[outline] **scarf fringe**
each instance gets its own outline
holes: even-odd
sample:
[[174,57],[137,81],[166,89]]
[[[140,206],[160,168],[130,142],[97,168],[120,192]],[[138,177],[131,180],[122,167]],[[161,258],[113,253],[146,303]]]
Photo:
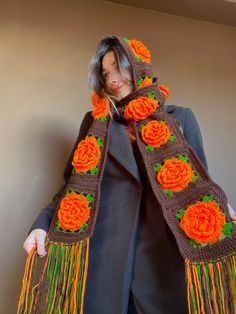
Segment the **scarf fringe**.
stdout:
[[18,305],[17,314],[36,313],[42,313],[49,314],[53,313],[60,314],[66,313],[79,314],[83,314],[83,308],[86,280],[88,268],[89,244],[89,237],[73,245],[68,245],[61,243],[49,243],[47,249],[47,254],[45,258],[41,258],[37,255],[37,251],[36,247],[31,251],[27,258],[20,297]]
[[185,262],[186,270],[187,286],[188,304],[189,314],[230,314],[236,313],[236,258],[235,254],[208,263],[204,262],[197,263],[193,263],[186,259]]

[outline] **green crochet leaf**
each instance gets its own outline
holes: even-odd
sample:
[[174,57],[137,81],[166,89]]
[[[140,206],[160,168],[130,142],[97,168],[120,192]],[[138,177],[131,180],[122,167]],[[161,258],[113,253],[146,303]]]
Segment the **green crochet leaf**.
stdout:
[[180,210],[179,211],[176,215],[177,218],[180,219],[184,216],[185,212],[186,211],[182,209]]
[[60,225],[59,221],[57,221],[55,226],[57,231],[61,230],[60,229]]
[[158,163],[157,163],[154,168],[154,172],[156,173],[161,169],[162,165]]
[[107,121],[107,117],[102,117],[99,119],[103,122]]
[[91,194],[89,192],[86,196],[86,200],[87,199],[89,203],[93,202],[93,198]]
[[177,138],[173,135],[171,135],[169,138],[170,141],[172,142]]
[[85,224],[84,224],[79,228],[79,232],[81,232],[85,230],[88,225],[86,222]]
[[141,131],[144,126],[142,123],[140,126],[139,124],[139,130]]
[[90,171],[92,175],[96,174],[98,172],[98,168],[96,167],[94,168]]
[[73,166],[72,173],[72,174],[76,174],[77,173],[74,167]]
[[201,248],[202,246],[203,245],[199,243],[192,239],[190,240],[190,244],[197,248]]
[[146,95],[150,98],[155,98],[155,95],[153,93],[149,93]]
[[72,189],[68,189],[70,190],[67,190],[64,196],[65,197],[75,191]]
[[150,145],[146,145],[146,147],[145,147],[147,151],[153,151],[154,149],[154,147]]
[[173,194],[173,192],[169,190],[164,190],[164,193],[169,196],[172,196]]
[[125,42],[129,43],[127,42],[131,41],[127,38],[123,38]]
[[207,196],[204,196],[203,198],[203,202],[209,202],[213,201],[213,196],[211,195]]
[[192,180],[191,181],[193,184],[198,178],[198,176],[193,176]]
[[231,237],[232,235],[232,223],[225,223],[223,227],[223,234],[227,237]]
[[103,143],[100,137],[99,139],[98,137],[97,142],[99,146],[103,146]]
[[142,78],[138,80],[137,84],[140,85],[141,85],[144,80],[144,78],[143,80]]
[[141,59],[139,56],[135,55],[136,60],[138,61],[142,60]]
[[179,154],[181,155],[178,156],[179,160],[185,161],[185,163],[188,159],[188,157],[184,155]]

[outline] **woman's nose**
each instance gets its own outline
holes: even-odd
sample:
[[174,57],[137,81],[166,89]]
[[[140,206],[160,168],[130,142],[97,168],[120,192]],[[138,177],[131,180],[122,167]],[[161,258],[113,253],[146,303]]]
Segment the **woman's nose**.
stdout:
[[112,73],[111,74],[109,78],[110,84],[116,84],[120,82],[121,80],[121,76],[119,72],[117,71],[116,71]]

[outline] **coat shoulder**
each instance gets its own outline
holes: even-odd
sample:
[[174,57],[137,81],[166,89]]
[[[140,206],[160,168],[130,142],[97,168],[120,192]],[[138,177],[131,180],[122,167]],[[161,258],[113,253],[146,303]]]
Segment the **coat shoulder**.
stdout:
[[175,119],[176,119],[179,124],[183,128],[186,121],[186,119],[185,119],[188,112],[191,111],[191,108],[179,106],[173,105],[166,105],[165,108],[168,114],[169,114]]
[[179,106],[173,105],[165,105],[165,109],[167,112],[167,113],[175,115],[180,114],[185,114],[186,112],[187,111],[192,110],[188,107]]

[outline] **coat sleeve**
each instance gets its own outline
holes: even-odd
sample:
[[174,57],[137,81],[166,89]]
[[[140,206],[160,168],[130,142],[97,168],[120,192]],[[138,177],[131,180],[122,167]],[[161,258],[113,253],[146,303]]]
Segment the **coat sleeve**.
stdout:
[[79,134],[75,143],[72,151],[66,164],[63,177],[64,177],[64,184],[59,190],[53,197],[51,202],[44,208],[42,210],[32,225],[28,234],[34,229],[42,229],[48,232],[53,215],[58,205],[58,203],[64,191],[71,174],[72,169],[72,165],[71,164],[74,153],[75,150],[79,142],[85,137],[93,119],[91,113],[92,112],[87,112],[81,124]]
[[188,143],[194,150],[201,161],[208,171],[208,167],[206,158],[203,146],[203,141],[200,129],[196,118],[193,112],[190,108],[186,108],[185,110],[185,114],[183,128],[183,133]]

